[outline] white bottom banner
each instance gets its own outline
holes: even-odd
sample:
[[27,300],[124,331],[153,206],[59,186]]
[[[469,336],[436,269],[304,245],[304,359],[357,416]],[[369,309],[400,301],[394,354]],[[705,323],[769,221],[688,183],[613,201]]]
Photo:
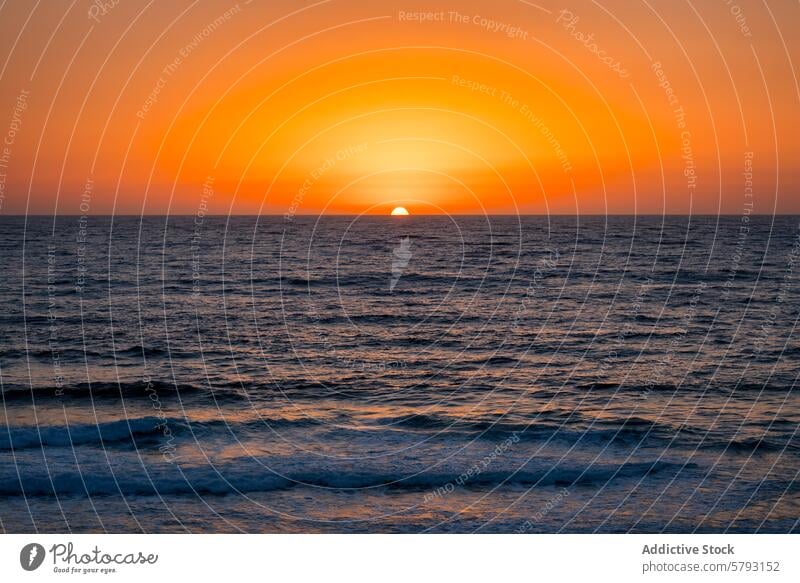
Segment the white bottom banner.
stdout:
[[219,579],[229,581],[258,576],[260,580],[340,581],[348,583],[386,581],[429,581],[440,578],[459,582],[508,580],[631,581],[798,581],[797,556],[799,538],[793,535],[1,535],[0,540],[0,578],[4,581],[88,580],[97,581],[136,581],[196,577],[203,581]]

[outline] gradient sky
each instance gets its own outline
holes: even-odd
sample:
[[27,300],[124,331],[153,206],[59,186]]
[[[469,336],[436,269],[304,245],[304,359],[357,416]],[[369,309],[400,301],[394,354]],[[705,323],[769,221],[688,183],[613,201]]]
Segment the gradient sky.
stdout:
[[[3,214],[73,214],[384,213],[401,204],[414,213],[743,213],[800,213],[800,95],[794,63],[800,58],[800,3],[738,0],[677,1],[530,2],[521,0],[394,2],[336,0],[311,2],[147,1],[46,1],[10,0],[0,8],[0,192]],[[408,15],[417,12],[433,13],[423,23]]]

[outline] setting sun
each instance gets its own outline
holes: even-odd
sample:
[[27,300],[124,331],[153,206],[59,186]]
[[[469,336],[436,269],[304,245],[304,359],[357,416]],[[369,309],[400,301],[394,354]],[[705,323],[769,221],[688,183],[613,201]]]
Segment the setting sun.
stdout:
[[392,210],[391,215],[392,216],[408,216],[409,214],[408,210],[406,208],[402,207],[397,207]]

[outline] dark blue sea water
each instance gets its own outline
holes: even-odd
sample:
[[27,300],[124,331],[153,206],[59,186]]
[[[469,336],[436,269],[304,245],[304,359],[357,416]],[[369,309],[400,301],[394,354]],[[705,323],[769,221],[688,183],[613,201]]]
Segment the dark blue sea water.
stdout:
[[664,532],[796,532],[800,510],[798,422],[800,217],[324,217],[234,217],[7,217],[0,219],[0,373],[3,417],[0,421],[0,529],[9,532]]

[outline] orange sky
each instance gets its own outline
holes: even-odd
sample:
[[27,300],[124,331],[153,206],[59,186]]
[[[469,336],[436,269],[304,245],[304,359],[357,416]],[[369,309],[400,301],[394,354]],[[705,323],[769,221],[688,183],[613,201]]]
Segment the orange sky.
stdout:
[[265,213],[385,213],[400,204],[417,213],[740,213],[752,203],[754,213],[800,213],[800,98],[793,62],[800,60],[800,5],[794,2],[718,1],[531,2],[519,0],[455,1],[178,2],[115,1],[42,2],[31,12],[31,2],[11,0],[0,11],[0,213],[126,214]]

